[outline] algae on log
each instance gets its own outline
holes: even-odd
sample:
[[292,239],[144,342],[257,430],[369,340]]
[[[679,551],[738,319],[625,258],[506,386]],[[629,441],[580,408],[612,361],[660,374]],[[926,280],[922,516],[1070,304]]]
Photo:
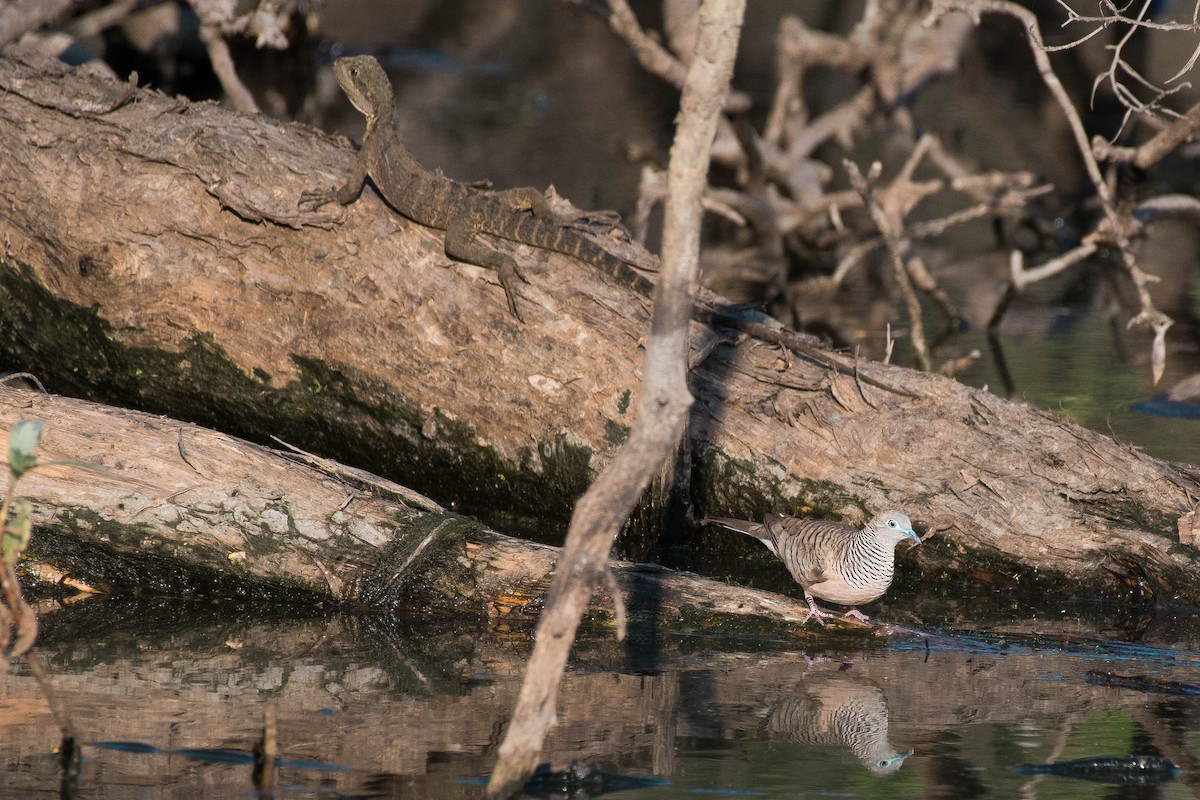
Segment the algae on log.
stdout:
[[[513,248],[530,282],[518,288],[526,323],[511,318],[493,272],[445,259],[439,234],[396,216],[369,190],[351,207],[297,212],[301,191],[336,184],[352,162],[348,146],[309,129],[134,90],[64,68],[0,60],[0,147],[0,228],[6,247],[0,269],[0,366],[34,371],[51,389],[174,415],[260,441],[274,436],[390,477],[448,502],[562,521],[594,473],[619,445],[637,402],[640,339],[649,325],[647,303],[597,271],[556,254]],[[969,575],[990,580],[1037,580],[1095,591],[1123,591],[1123,579],[1185,601],[1200,602],[1196,551],[1179,543],[1173,523],[1200,495],[1197,471],[1156,461],[1048,414],[936,376],[875,364],[859,364],[859,373],[907,390],[915,399],[837,374],[808,357],[785,360],[753,340],[714,344],[712,329],[696,324],[692,332],[704,362],[692,371],[691,491],[698,513],[754,517],[765,511],[794,512],[806,506],[855,521],[884,506],[900,506],[935,536],[911,555],[927,577]]]

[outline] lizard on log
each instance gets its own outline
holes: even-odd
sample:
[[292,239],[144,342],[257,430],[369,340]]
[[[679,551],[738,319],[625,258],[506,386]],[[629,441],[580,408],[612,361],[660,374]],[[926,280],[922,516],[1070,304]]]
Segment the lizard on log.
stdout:
[[448,257],[496,270],[512,314],[523,321],[516,302],[515,281],[525,279],[512,256],[493,249],[476,238],[480,233],[568,255],[595,267],[647,297],[652,294],[654,284],[622,260],[572,228],[552,210],[542,193],[530,187],[498,191],[481,190],[422,168],[401,142],[396,124],[392,87],[383,68],[373,56],[355,56],[338,59],[333,66],[334,74],[351,103],[366,119],[366,129],[355,165],[345,182],[337,189],[305,191],[299,203],[315,209],[335,200],[345,206],[357,199],[368,176],[386,203],[401,215],[417,223],[445,231],[444,251]]
[[[622,260],[572,228],[552,210],[541,191],[528,187],[497,191],[482,190],[428,170],[419,164],[402,144],[396,124],[393,91],[385,71],[373,56],[339,58],[333,65],[334,74],[351,103],[366,119],[366,130],[354,167],[342,186],[329,190],[304,191],[299,203],[316,208],[334,201],[346,206],[358,197],[368,176],[391,208],[417,223],[445,231],[445,255],[497,271],[511,314],[524,322],[516,302],[515,280],[524,280],[515,259],[476,240],[480,233],[569,255],[595,267],[649,298],[655,285]],[[697,317],[738,330],[813,358],[828,368],[883,389],[911,397],[913,393],[893,387],[862,373],[792,332],[745,320],[704,300],[708,293],[702,292]]]

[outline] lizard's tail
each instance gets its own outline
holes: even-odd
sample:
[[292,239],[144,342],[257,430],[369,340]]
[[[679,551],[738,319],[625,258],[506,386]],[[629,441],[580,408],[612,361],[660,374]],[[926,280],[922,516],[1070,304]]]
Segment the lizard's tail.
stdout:
[[521,220],[521,240],[539,247],[568,255],[597,268],[623,284],[648,297],[652,296],[654,284],[630,266],[627,262],[612,254],[581,233],[570,228],[531,216]]

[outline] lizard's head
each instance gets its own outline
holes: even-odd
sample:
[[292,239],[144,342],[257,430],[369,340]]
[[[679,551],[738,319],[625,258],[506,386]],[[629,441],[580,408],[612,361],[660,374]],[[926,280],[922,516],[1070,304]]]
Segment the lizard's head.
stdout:
[[370,120],[377,119],[392,109],[394,100],[390,83],[384,70],[373,56],[363,55],[338,59],[333,66],[334,73],[340,85],[355,108]]

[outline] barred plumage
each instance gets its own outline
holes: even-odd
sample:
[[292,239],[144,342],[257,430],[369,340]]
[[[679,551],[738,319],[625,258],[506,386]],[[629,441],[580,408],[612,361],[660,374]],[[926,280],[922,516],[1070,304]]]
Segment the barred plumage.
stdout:
[[919,544],[921,540],[912,529],[910,519],[903,512],[887,511],[876,516],[861,530],[844,523],[769,514],[761,524],[720,517],[706,520],[757,538],[782,560],[794,578],[802,587],[810,610],[804,621],[832,616],[816,605],[814,597],[853,607],[846,615],[867,620],[854,606],[876,600],[886,592],[893,578],[895,545],[907,538]]
[[865,767],[878,776],[896,772],[912,752],[901,753],[888,741],[889,723],[887,699],[881,688],[872,681],[841,673],[808,676],[796,688],[792,695],[775,704],[768,715],[767,731],[774,738],[812,745],[848,747]]

